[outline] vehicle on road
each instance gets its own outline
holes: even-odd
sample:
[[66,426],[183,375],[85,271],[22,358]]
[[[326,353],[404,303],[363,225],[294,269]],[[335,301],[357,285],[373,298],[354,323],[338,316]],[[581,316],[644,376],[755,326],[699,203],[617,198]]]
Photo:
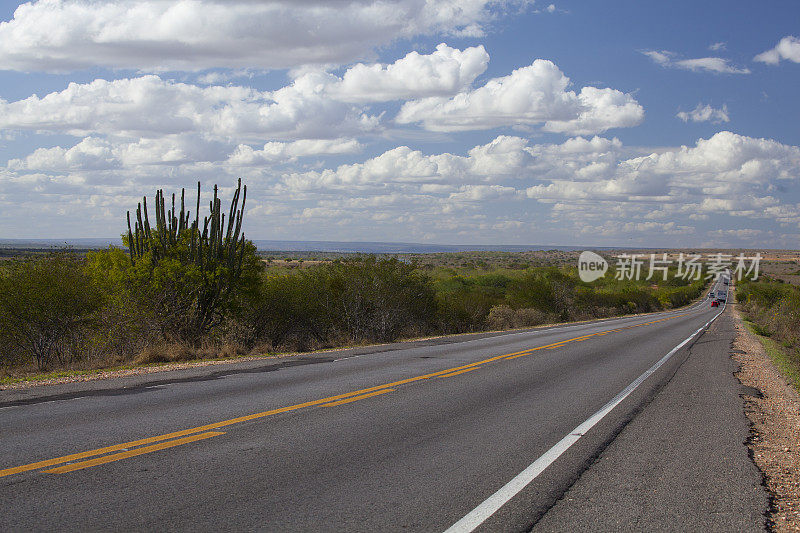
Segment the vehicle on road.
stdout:
[[717,299],[721,302],[725,302],[727,297],[727,290],[718,290],[717,293]]
[[715,299],[711,303],[711,307],[719,307],[719,301]]

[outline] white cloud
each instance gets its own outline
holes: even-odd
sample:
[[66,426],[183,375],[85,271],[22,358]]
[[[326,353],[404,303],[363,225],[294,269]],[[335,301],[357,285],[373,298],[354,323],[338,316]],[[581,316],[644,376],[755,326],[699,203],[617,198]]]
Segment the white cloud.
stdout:
[[433,194],[449,194],[467,190],[458,188],[467,185],[500,185],[517,180],[524,169],[532,162],[533,156],[529,149],[527,140],[518,137],[500,136],[489,143],[472,148],[466,157],[448,153],[428,155],[405,146],[394,148],[361,163],[345,164],[333,169],[286,174],[282,181],[282,189],[287,191],[340,190],[384,190],[395,187]]
[[675,53],[668,51],[660,51],[646,50],[640,52],[647,56],[656,63],[666,68],[674,68],[699,72],[711,72],[721,74],[749,74],[750,70],[746,68],[739,68],[735,66],[727,59],[716,57],[710,57],[687,59],[678,59]]
[[623,203],[654,202],[679,206],[694,205],[697,212],[737,213],[753,216],[758,215],[756,211],[777,202],[766,192],[779,186],[782,181],[800,181],[800,148],[781,144],[772,140],[751,138],[728,132],[720,132],[708,139],[700,139],[694,147],[685,146],[643,157],[617,161],[612,171],[598,174],[596,180],[552,179],[547,183],[529,187],[526,192],[530,198],[546,201],[573,201],[606,200]]
[[793,36],[786,36],[780,40],[778,44],[773,48],[755,56],[753,60],[775,65],[779,63],[781,59],[788,60],[796,63],[800,63],[800,39]]
[[614,237],[634,235],[685,235],[695,233],[695,228],[685,225],[680,225],[673,221],[669,222],[627,222],[609,221],[599,225],[586,225],[580,232],[586,235],[593,236]]
[[[59,220],[60,227],[36,225],[63,235],[72,226],[78,235],[84,221],[73,214],[89,205],[103,228],[122,226],[124,211],[133,207],[141,194],[163,186],[174,191],[201,179],[205,191],[214,182],[224,185],[226,196],[239,175],[248,183],[251,214],[248,232],[254,236],[279,235],[283,238],[332,239],[342,230],[354,239],[418,239],[441,240],[529,242],[532,230],[547,231],[548,238],[575,243],[591,236],[598,243],[670,244],[669,237],[682,235],[682,242],[704,242],[715,237],[707,231],[730,226],[731,217],[784,225],[795,233],[800,226],[800,208],[796,194],[800,181],[800,148],[722,131],[691,146],[664,148],[642,157],[640,148],[626,148],[619,140],[599,137],[570,139],[558,144],[537,144],[517,136],[501,136],[462,153],[426,153],[402,145],[360,162],[313,170],[277,166],[309,154],[350,152],[358,146],[354,139],[268,143],[261,148],[241,147],[188,134],[132,141],[88,137],[71,147],[40,149],[0,170],[0,190],[9,209],[4,212],[5,232],[23,230],[32,213]],[[784,237],[764,234],[763,240],[783,244]]]
[[79,136],[96,134],[153,137],[183,133],[200,133],[217,138],[260,139],[322,138],[363,133],[376,130],[379,123],[378,117],[367,115],[355,106],[330,99],[324,93],[325,79],[323,75],[308,75],[277,91],[262,92],[242,87],[203,87],[164,80],[153,74],[137,78],[108,81],[101,79],[85,84],[72,83],[63,91],[51,93],[43,97],[34,96],[10,103],[0,99],[0,128],[5,129],[66,133]]
[[[0,101],[0,129],[67,133],[79,136],[92,135],[111,135],[156,137],[173,134],[197,133],[220,139],[253,140],[339,137],[374,132],[379,128],[380,117],[369,114],[354,104],[455,93],[470,85],[486,68],[489,57],[482,46],[458,50],[441,43],[432,54],[424,55],[413,52],[391,64],[358,64],[347,69],[341,78],[317,69],[305,69],[288,85],[272,92],[236,86],[201,86],[167,80],[155,75],[109,81],[101,79],[88,83],[71,83],[65,90],[12,102]],[[197,79],[203,84],[227,79],[227,74],[209,73]]]
[[139,168],[143,165],[178,165],[197,162],[213,162],[224,158],[226,153],[224,145],[194,135],[173,135],[155,139],[140,139],[134,142],[87,137],[70,148],[57,147],[49,148],[39,148],[24,158],[8,160],[8,169],[19,170],[59,172],[105,170],[125,168]]
[[708,46],[709,50],[715,51],[726,50],[727,48],[727,43],[725,42],[717,42],[710,45]]
[[642,121],[644,111],[632,97],[617,90],[584,87],[579,94],[567,89],[570,83],[568,78],[550,61],[537,59],[529,66],[514,70],[510,75],[489,80],[483,87],[459,93],[451,98],[433,97],[407,102],[402,107],[395,120],[400,124],[421,123],[427,129],[435,131],[460,131],[486,129],[504,126],[544,124],[544,130],[575,134],[587,134],[605,131],[610,128],[635,126]]
[[516,196],[520,196],[520,192],[512,187],[497,185],[466,185],[459,188],[459,191],[450,194],[449,199],[458,202],[480,202],[490,200],[495,200],[505,198],[512,198]]
[[352,102],[376,102],[454,94],[468,87],[487,68],[489,57],[483,46],[468,48],[462,51],[441,43],[432,54],[423,55],[414,51],[392,64],[387,65],[377,64],[357,64],[348,68],[341,80],[334,83],[327,90],[337,100]]
[[613,89],[600,89],[592,87],[583,87],[578,96],[581,106],[577,117],[567,120],[552,119],[546,122],[543,129],[547,131],[577,135],[587,135],[604,132],[611,128],[636,126],[642,122],[644,115],[644,111],[642,107],[632,96]]
[[730,120],[727,107],[724,103],[721,109],[716,109],[707,104],[698,103],[695,109],[689,112],[682,111],[677,113],[678,118],[685,122],[691,121],[696,122],[705,122],[709,121],[713,123],[729,122]]
[[11,159],[8,163],[8,168],[14,170],[60,171],[73,170],[103,170],[118,167],[120,163],[107,142],[96,138],[88,137],[69,149],[65,149],[61,147],[45,148],[39,148],[23,159]]
[[[560,207],[557,212],[563,215],[578,206],[596,206],[599,219],[622,218],[634,222],[647,218],[674,218],[672,231],[687,232],[684,222],[694,215],[729,215],[791,221],[800,216],[800,211],[773,193],[787,184],[800,182],[800,148],[781,144],[772,140],[751,138],[728,132],[721,132],[708,139],[699,139],[695,146],[669,149],[643,157],[625,158],[626,150],[618,140],[577,138],[555,145],[531,145],[523,138],[502,136],[487,144],[475,147],[465,157],[448,153],[430,155],[405,147],[398,147],[361,163],[341,165],[335,169],[285,174],[277,189],[283,193],[291,195],[319,192],[326,195],[357,191],[361,194],[396,192],[411,199],[421,195],[449,202],[471,202],[519,199],[524,196],[542,203]],[[448,209],[459,209],[448,202]]]
[[476,37],[483,35],[483,27],[510,4],[524,6],[526,2],[509,0],[388,0],[384,1],[266,0],[112,0],[101,2],[88,2],[81,0],[34,0],[18,7],[11,20],[0,24],[0,69],[31,71],[68,71],[96,66],[150,71],[167,70],[200,70],[217,67],[228,68],[279,69],[305,64],[344,64],[372,55],[375,48],[403,38],[434,34]]
[[745,228],[741,229],[729,229],[711,230],[707,234],[714,239],[713,242],[718,246],[730,243],[746,243],[757,246],[762,244],[765,232],[759,229]]
[[309,140],[296,141],[288,143],[280,142],[267,142],[261,150],[255,150],[250,145],[240,144],[227,160],[228,165],[239,166],[258,166],[276,162],[294,161],[299,157],[318,155],[345,154],[351,154],[359,152],[364,147],[355,139]]
[[197,77],[197,82],[203,85],[216,85],[227,82],[231,79],[230,75],[218,71],[214,71],[205,73]]

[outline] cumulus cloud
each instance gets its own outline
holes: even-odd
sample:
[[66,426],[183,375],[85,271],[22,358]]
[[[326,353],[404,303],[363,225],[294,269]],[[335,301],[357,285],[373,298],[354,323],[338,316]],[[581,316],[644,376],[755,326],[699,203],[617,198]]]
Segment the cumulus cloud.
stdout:
[[[531,227],[520,212],[550,212],[550,230],[600,236],[610,239],[631,234],[652,242],[655,236],[700,234],[694,223],[716,217],[731,216],[771,220],[780,224],[800,225],[800,207],[776,192],[800,183],[800,148],[722,131],[708,139],[699,139],[695,145],[664,149],[646,156],[633,156],[636,150],[625,148],[618,139],[576,137],[559,144],[533,144],[521,137],[501,136],[487,144],[474,147],[464,156],[450,153],[428,154],[401,146],[360,163],[341,165],[335,168],[283,174],[274,193],[293,198],[324,198],[324,209],[312,211],[316,217],[344,209],[351,217],[363,209],[362,216],[371,216],[363,198],[379,197],[388,204],[381,208],[381,213],[414,213],[418,220],[423,220],[442,231],[482,230],[501,226],[509,231]],[[502,205],[502,213],[518,213],[499,224],[493,221]],[[444,213],[454,226],[446,229],[438,219]],[[352,195],[363,199],[355,204],[346,199]],[[543,206],[537,210],[529,203]]]
[[[497,232],[528,243],[532,229],[546,229],[553,237],[573,242],[577,235],[596,236],[602,242],[659,242],[660,236],[695,235],[698,243],[714,237],[694,226],[700,220],[705,227],[723,227],[730,216],[782,224],[796,232],[800,224],[800,207],[795,193],[800,183],[800,148],[769,140],[722,132],[689,146],[665,148],[643,156],[639,148],[627,148],[618,139],[577,137],[555,144],[536,143],[518,136],[501,136],[462,153],[428,153],[402,145],[359,162],[312,170],[280,166],[284,162],[312,154],[335,154],[359,149],[354,139],[268,143],[260,148],[213,142],[198,151],[202,138],[180,135],[161,140],[120,141],[87,137],[71,148],[39,149],[0,170],[0,191],[30,212],[51,212],[56,204],[66,210],[59,220],[69,221],[69,207],[90,197],[97,213],[107,209],[111,222],[134,203],[143,188],[186,186],[196,180],[233,184],[239,175],[245,179],[253,192],[248,198],[253,210],[269,219],[269,225],[253,217],[251,234],[282,234],[292,238],[332,238],[325,228],[342,228],[355,238],[376,238],[387,234],[437,240],[462,236],[467,241],[497,238]],[[46,201],[30,192],[46,192]],[[158,162],[178,160],[167,167]],[[782,236],[768,237],[782,243]]]
[[710,122],[714,123],[729,122],[730,120],[727,107],[724,103],[721,109],[716,109],[707,104],[698,103],[695,109],[689,112],[682,111],[677,113],[678,118],[685,122],[691,121],[694,122]]
[[[800,181],[800,148],[779,143],[773,140],[752,138],[728,132],[720,132],[708,139],[699,139],[695,145],[669,149],[642,157],[626,157],[626,150],[619,140],[596,137],[571,139],[560,144],[531,145],[527,139],[502,135],[486,145],[475,146],[466,156],[447,153],[429,155],[402,145],[361,163],[341,165],[335,169],[285,174],[283,183],[288,189],[343,188],[353,187],[386,189],[395,185],[436,186],[429,191],[454,194],[468,190],[463,186],[494,185],[517,188],[531,182],[524,190],[529,198],[545,201],[579,200],[629,202],[665,202],[683,206],[689,199],[698,206],[705,200],[717,202],[703,204],[703,209],[743,211],[762,208],[779,203],[769,191],[786,182]],[[485,187],[475,191],[491,191]]]
[[300,157],[319,155],[328,155],[351,154],[359,152],[364,147],[354,139],[336,139],[328,140],[324,139],[316,140],[307,139],[288,143],[282,142],[267,142],[261,150],[257,150],[248,145],[240,144],[228,158],[227,163],[234,166],[257,166],[277,162],[293,161]]
[[497,185],[464,185],[459,188],[458,192],[450,193],[449,200],[460,202],[480,202],[490,200],[495,200],[505,198],[513,198],[521,195],[521,192],[512,187]]
[[687,59],[678,59],[677,54],[669,51],[662,51],[646,50],[641,52],[656,63],[666,68],[674,68],[699,72],[710,72],[720,74],[749,74],[750,70],[745,67],[741,68],[735,66],[727,59],[716,57],[710,57]]
[[606,131],[611,128],[634,126],[642,122],[644,111],[632,96],[613,89],[600,89],[585,86],[578,94],[568,89],[570,81],[552,61],[537,59],[529,66],[514,70],[510,75],[489,80],[483,87],[458,93],[451,98],[433,97],[406,102],[395,119],[399,124],[420,123],[427,129],[434,131],[461,131],[494,128],[504,126],[544,124],[544,130],[582,135]]
[[644,111],[642,107],[632,96],[613,89],[600,89],[592,87],[584,87],[578,95],[580,106],[577,116],[568,120],[551,119],[546,122],[543,129],[547,131],[577,135],[587,135],[604,132],[611,128],[636,126],[642,122],[644,115]]
[[17,170],[61,172],[78,171],[106,170],[124,168],[139,168],[143,165],[179,165],[197,162],[211,162],[223,159],[227,152],[224,144],[192,135],[172,135],[156,139],[144,138],[134,142],[128,141],[118,141],[88,136],[70,148],[57,147],[37,149],[26,157],[8,160],[7,168]]
[[485,25],[510,4],[525,5],[521,0],[393,0],[379,1],[267,0],[258,2],[251,0],[113,0],[101,2],[88,2],[81,0],[34,0],[18,6],[12,19],[0,24],[0,68],[25,71],[68,71],[96,66],[150,71],[225,68],[280,69],[305,64],[345,64],[372,55],[372,50],[402,38],[426,35],[482,36]]
[[712,230],[708,232],[708,236],[712,238],[714,245],[718,246],[728,244],[733,244],[733,245],[745,243],[751,246],[759,246],[763,244],[767,232],[763,230],[750,228],[745,228],[741,229],[726,229]]
[[452,95],[468,87],[487,68],[489,57],[483,46],[471,47],[462,51],[448,46],[442,42],[432,54],[423,55],[413,51],[390,65],[376,64],[365,65],[360,63],[348,68],[341,79],[332,83],[328,90],[333,97],[343,101],[354,102],[379,102],[439,95]]
[[275,165],[294,162],[303,157],[350,154],[360,152],[364,146],[354,139],[307,139],[290,142],[268,142],[259,150],[243,143],[233,148],[225,143],[211,140],[195,135],[176,135],[155,139],[140,139],[134,142],[107,138],[87,137],[71,147],[38,148],[24,158],[15,158],[8,161],[7,168],[16,171],[33,171],[61,173],[110,170],[115,169],[141,170],[145,166],[173,167],[207,163],[223,168],[254,167],[268,168]]
[[786,36],[780,40],[778,44],[773,48],[755,56],[753,60],[765,63],[776,65],[783,59],[797,63],[800,63],[800,39],[793,36]]
[[120,163],[108,143],[100,139],[88,137],[69,149],[60,147],[46,148],[39,148],[23,159],[10,159],[7,165],[9,169],[16,170],[58,171],[75,170],[102,170],[118,167]]
[[[240,86],[204,86],[175,82],[153,75],[107,81],[100,78],[89,83],[71,83],[66,89],[40,97],[35,95],[15,102],[0,101],[0,129],[67,133],[75,135],[116,135],[153,137],[184,133],[200,133],[214,137],[257,140],[337,137],[375,132],[379,126],[381,117],[367,114],[358,104],[456,93],[468,86],[486,69],[489,57],[482,46],[458,50],[441,43],[433,53],[425,55],[413,52],[391,64],[357,64],[347,69],[341,77],[316,69],[305,69],[287,86],[274,91],[262,91]],[[211,73],[197,78],[202,85],[227,79],[225,74]]]
[[154,137],[183,133],[201,133],[220,138],[234,137],[242,139],[287,138],[320,138],[364,133],[375,130],[379,123],[378,117],[367,115],[355,106],[330,99],[324,93],[324,78],[319,83],[320,76],[306,75],[288,86],[272,92],[263,92],[243,87],[203,87],[164,80],[154,75],[109,81],[101,79],[86,84],[72,83],[63,91],[51,93],[43,97],[34,96],[15,102],[0,101],[0,128],[65,133],[80,136],[96,134]]
[[756,210],[771,204],[776,200],[766,192],[778,186],[782,181],[797,181],[800,177],[800,148],[781,144],[772,140],[751,138],[728,132],[720,132],[708,139],[700,139],[693,148],[685,146],[647,156],[617,161],[612,170],[589,182],[555,178],[546,183],[529,187],[526,192],[530,198],[553,201],[597,199],[621,202],[648,202],[671,203],[683,206],[693,204],[698,212],[708,211],[755,214]]
[[283,180],[283,187],[287,190],[349,189],[354,188],[365,189],[412,185],[427,193],[456,193],[462,185],[498,184],[515,179],[531,161],[533,156],[528,149],[528,141],[519,137],[500,136],[489,143],[472,148],[466,156],[447,153],[428,155],[405,146],[394,148],[361,163],[345,164],[333,169],[286,174]]

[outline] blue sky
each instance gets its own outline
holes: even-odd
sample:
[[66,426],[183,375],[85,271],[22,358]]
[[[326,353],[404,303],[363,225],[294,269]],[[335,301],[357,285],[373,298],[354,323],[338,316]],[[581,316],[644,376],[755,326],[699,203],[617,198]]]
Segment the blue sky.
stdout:
[[125,211],[160,187],[173,192],[202,181],[207,192],[217,182],[228,195],[238,176],[249,186],[246,232],[255,239],[628,246],[797,248],[800,241],[800,103],[800,5],[795,2],[542,2],[469,0],[460,2],[439,0],[256,2],[249,0],[41,0],[0,5],[0,238],[114,237],[123,231]]

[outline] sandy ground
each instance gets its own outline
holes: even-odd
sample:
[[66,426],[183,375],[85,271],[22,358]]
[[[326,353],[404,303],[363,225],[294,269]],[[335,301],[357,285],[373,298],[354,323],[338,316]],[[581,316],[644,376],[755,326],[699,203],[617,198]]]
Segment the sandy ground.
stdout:
[[748,444],[754,461],[763,474],[766,485],[772,496],[772,506],[770,516],[772,530],[780,532],[800,532],[800,397],[771,361],[760,342],[745,327],[738,312],[734,306],[734,314],[736,318],[737,338],[734,344],[734,359],[742,365],[737,375],[743,385],[760,390],[762,396],[743,395],[746,413],[752,424],[752,435]]

